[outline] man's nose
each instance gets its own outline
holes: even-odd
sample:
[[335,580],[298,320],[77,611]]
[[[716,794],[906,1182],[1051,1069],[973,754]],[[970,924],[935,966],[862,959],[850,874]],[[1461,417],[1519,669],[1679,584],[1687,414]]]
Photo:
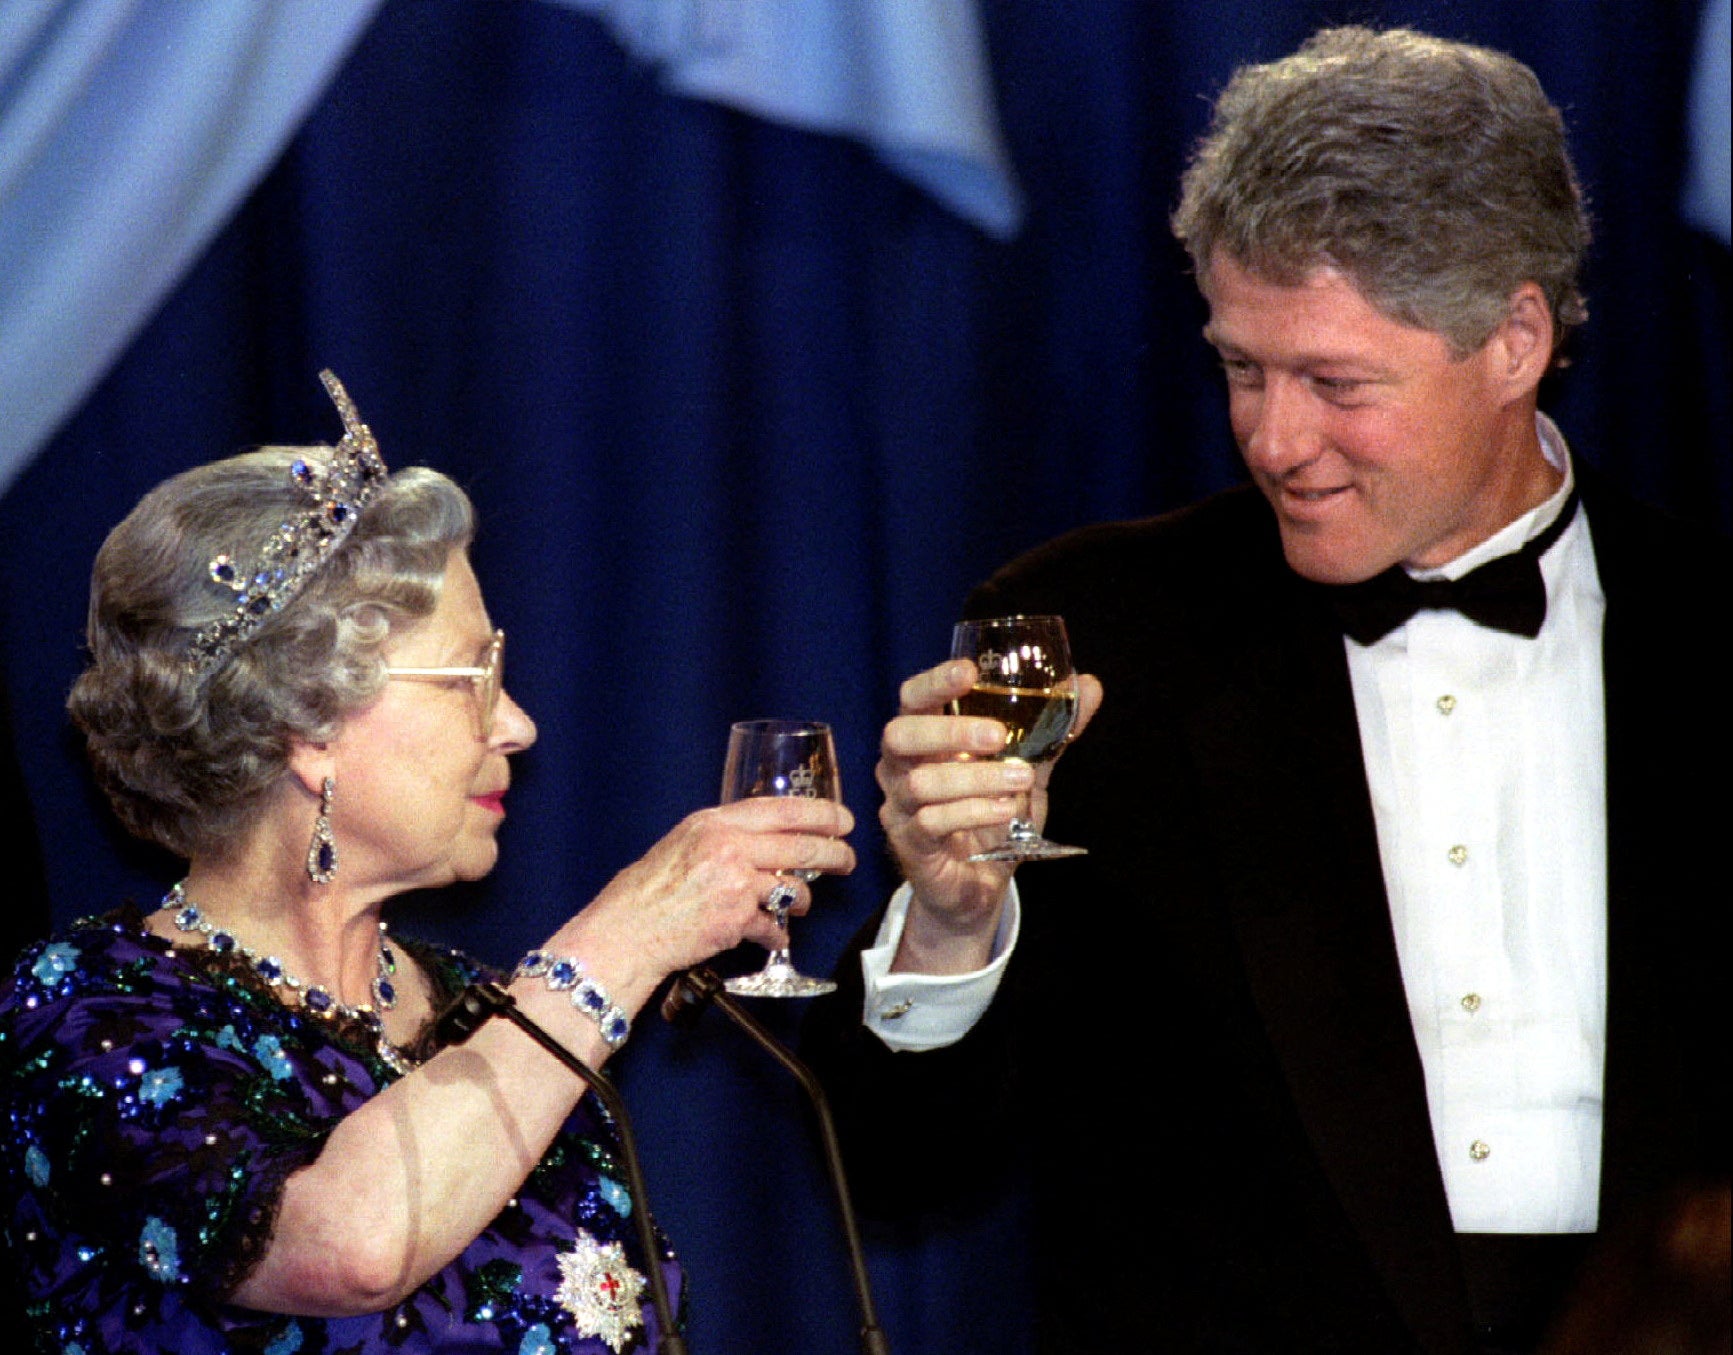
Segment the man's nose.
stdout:
[[1245,393],[1246,406],[1241,410],[1243,454],[1251,470],[1271,475],[1282,475],[1315,459],[1323,443],[1316,397],[1299,378],[1277,374],[1267,376],[1260,391]]

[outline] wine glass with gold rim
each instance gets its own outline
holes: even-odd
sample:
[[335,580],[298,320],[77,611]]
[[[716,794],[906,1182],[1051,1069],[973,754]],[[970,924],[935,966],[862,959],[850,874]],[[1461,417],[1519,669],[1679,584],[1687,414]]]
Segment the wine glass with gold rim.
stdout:
[[[976,664],[978,677],[972,689],[952,704],[953,714],[988,717],[1002,722],[1008,731],[1000,756],[1038,764],[1055,758],[1071,735],[1077,718],[1078,688],[1063,618],[1050,615],[1006,617],[958,622],[953,630],[951,658],[967,658]],[[1019,861],[1055,859],[1085,854],[1087,849],[1050,842],[1035,829],[1026,800],[1021,813],[1011,821],[1006,841],[970,855],[973,861]]]

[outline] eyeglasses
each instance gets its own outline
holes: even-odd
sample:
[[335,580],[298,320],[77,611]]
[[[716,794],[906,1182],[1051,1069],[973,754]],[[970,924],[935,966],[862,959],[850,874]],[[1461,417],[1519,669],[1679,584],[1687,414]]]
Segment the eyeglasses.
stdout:
[[484,740],[492,734],[502,685],[504,630],[495,630],[482,667],[386,667],[385,672],[388,679],[432,680],[461,678],[470,680],[474,692],[479,734]]

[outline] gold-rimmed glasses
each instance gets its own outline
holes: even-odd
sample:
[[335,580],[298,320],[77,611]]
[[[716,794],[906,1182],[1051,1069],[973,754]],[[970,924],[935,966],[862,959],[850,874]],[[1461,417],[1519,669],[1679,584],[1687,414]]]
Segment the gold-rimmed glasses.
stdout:
[[468,679],[474,691],[479,734],[484,740],[492,734],[502,685],[504,630],[494,631],[482,666],[422,667],[387,666],[385,673],[388,679],[432,680],[448,679]]

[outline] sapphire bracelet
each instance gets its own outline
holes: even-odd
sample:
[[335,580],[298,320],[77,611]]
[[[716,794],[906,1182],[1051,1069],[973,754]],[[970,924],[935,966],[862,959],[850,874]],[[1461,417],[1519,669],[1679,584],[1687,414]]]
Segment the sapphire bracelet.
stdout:
[[626,1042],[631,1030],[630,1020],[623,1009],[613,1002],[603,987],[588,975],[582,963],[574,957],[559,957],[537,949],[527,954],[514,970],[513,979],[541,977],[550,990],[569,993],[573,1006],[596,1023],[604,1040],[612,1050],[617,1050]]

